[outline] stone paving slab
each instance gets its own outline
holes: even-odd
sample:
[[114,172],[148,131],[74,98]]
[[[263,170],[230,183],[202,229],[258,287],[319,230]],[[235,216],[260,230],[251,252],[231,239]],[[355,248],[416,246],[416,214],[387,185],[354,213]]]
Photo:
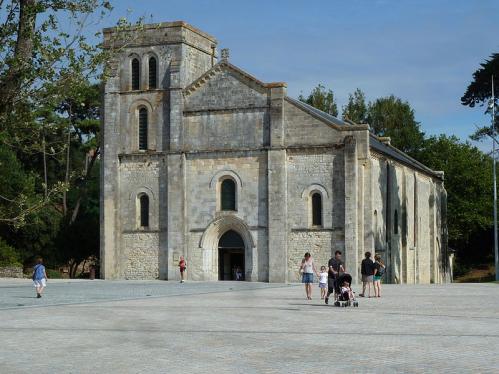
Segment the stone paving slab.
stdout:
[[185,372],[208,373],[331,373],[341,371],[349,373],[499,373],[499,284],[466,284],[411,286],[385,285],[382,299],[359,299],[360,308],[337,308],[325,305],[318,298],[318,289],[314,288],[314,301],[305,300],[302,286],[239,282],[185,283],[161,282],[51,281],[44,299],[34,299],[29,281],[0,281],[0,373],[174,373]]

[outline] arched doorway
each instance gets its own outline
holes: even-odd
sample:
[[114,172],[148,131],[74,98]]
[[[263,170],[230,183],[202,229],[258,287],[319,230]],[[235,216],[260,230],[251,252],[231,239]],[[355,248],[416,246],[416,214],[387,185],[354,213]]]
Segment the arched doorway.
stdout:
[[241,236],[235,230],[229,230],[220,237],[218,245],[219,262],[219,280],[244,280],[245,272],[245,252],[244,254],[245,245]]

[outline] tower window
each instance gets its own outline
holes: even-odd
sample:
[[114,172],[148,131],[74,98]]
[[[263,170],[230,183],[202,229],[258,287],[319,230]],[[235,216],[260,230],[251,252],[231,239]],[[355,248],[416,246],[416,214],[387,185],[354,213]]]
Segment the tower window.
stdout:
[[139,139],[139,150],[147,150],[148,148],[148,113],[146,108],[141,108],[139,111],[139,131],[138,135]]
[[139,199],[140,207],[140,227],[148,227],[149,225],[149,199],[147,195],[146,194],[142,194]]
[[315,226],[321,226],[322,224],[322,198],[320,193],[317,192],[312,194],[312,225]]
[[149,62],[149,89],[153,89],[157,88],[157,67],[156,58],[152,57],[150,57]]
[[132,79],[132,90],[139,90],[140,88],[140,64],[138,59],[134,58],[132,61],[131,77]]
[[225,179],[221,184],[221,210],[236,211],[236,186],[234,181],[230,179]]

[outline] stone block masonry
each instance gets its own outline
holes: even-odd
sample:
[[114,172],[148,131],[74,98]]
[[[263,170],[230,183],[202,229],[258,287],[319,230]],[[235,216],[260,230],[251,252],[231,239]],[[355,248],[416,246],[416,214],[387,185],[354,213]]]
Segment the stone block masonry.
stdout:
[[[442,174],[430,170],[389,145],[389,139],[371,135],[368,126],[341,120],[287,96],[285,82],[265,83],[230,63],[228,51],[217,63],[216,39],[184,22],[167,22],[138,29],[132,43],[124,46],[111,62],[111,77],[104,83],[103,150],[101,169],[101,270],[105,279],[179,279],[178,262],[181,255],[187,260],[187,279],[194,280],[230,279],[241,266],[246,281],[291,282],[300,281],[298,268],[305,252],[312,252],[318,266],[325,265],[336,250],[342,250],[347,268],[356,283],[360,280],[359,264],[366,249],[381,254],[388,266],[386,281],[396,283],[417,283],[440,282],[446,278],[445,193]],[[110,45],[118,29],[105,29],[104,44]],[[231,240],[222,243],[223,235]]]

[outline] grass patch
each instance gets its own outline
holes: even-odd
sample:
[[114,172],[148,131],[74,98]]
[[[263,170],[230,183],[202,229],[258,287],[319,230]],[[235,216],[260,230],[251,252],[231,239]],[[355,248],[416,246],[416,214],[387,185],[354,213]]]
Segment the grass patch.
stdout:
[[495,269],[493,264],[482,264],[484,265],[479,265],[470,269],[464,274],[454,278],[454,282],[459,283],[475,283],[488,282],[492,282],[499,283],[495,281]]

